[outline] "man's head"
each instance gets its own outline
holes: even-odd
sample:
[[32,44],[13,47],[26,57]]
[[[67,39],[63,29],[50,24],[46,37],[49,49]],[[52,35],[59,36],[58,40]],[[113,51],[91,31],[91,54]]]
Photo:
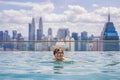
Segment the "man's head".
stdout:
[[64,51],[60,48],[56,48],[54,51],[54,55],[57,61],[58,60],[62,60],[64,56]]

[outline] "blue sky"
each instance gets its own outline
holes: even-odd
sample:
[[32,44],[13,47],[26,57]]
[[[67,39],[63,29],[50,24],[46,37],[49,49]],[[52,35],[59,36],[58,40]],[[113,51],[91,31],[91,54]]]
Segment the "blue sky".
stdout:
[[120,0],[28,0],[0,0],[0,29],[4,31],[4,30],[8,30],[12,31],[13,29],[23,33],[25,37],[26,36],[29,34],[25,32],[28,32],[28,23],[30,23],[32,17],[35,17],[36,23],[36,30],[38,27],[38,23],[39,17],[42,17],[43,19],[44,30],[44,34],[47,34],[47,30],[50,26],[53,30],[53,35],[55,36],[57,32],[58,28],[69,28],[70,30],[70,32],[78,32],[80,36],[80,32],[85,31],[87,31],[89,35],[93,34],[97,36],[99,36],[104,26],[105,22],[107,22],[107,19],[108,7],[110,7],[111,15],[111,21],[114,22],[116,29],[119,33],[120,35],[120,28],[119,30],[120,24],[120,4],[119,6]]

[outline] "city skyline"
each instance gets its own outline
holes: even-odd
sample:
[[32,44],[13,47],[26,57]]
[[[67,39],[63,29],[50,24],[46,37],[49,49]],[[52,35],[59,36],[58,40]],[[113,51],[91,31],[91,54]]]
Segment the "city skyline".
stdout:
[[[119,26],[120,26],[119,17],[120,7],[115,1],[111,0],[112,1],[107,0],[103,1],[107,3],[101,4],[104,2],[102,1],[95,1],[85,0],[91,3],[85,3],[85,1],[75,0],[77,1],[69,0],[70,1],[66,0],[65,1],[64,3],[63,0],[59,1],[53,0],[42,0],[38,1],[38,0],[33,1],[31,0],[28,2],[22,1],[22,0],[17,2],[13,0],[7,1],[7,0],[5,1],[0,1],[1,6],[0,11],[1,11],[0,14],[1,27],[0,25],[1,30],[16,30],[24,35],[23,37],[27,37],[28,35],[29,34],[25,32],[28,32],[28,23],[30,23],[32,18],[35,17],[36,29],[37,30],[39,26],[39,18],[42,17],[43,21],[43,31],[46,36],[47,34],[48,28],[52,28],[54,38],[57,34],[57,30],[60,28],[69,28],[70,32],[77,32],[79,36],[82,31],[87,31],[89,36],[90,35],[93,34],[97,36],[101,36],[100,35],[105,23],[107,22],[108,8],[109,6],[111,15],[111,20],[114,24],[119,35],[120,35],[120,31]],[[61,7],[59,3],[63,3]],[[117,1],[119,0],[115,0]],[[82,4],[83,3],[85,4]]]
[[[111,22],[111,18],[109,8],[108,11],[108,21],[106,22],[102,32],[100,36],[93,36],[95,35],[88,36],[88,32],[86,31],[81,32],[81,34],[79,37],[78,33],[74,32],[73,31],[70,37],[70,32],[68,28],[59,28],[57,32],[57,36],[55,37],[52,36],[52,28],[49,28],[48,31],[48,35],[43,35],[43,24],[42,17],[39,18],[39,27],[36,32],[35,27],[36,24],[34,16],[28,26],[28,30],[29,35],[28,36],[28,40],[29,42],[20,44],[22,43],[16,42],[17,41],[23,41],[25,40],[21,33],[17,33],[17,31],[15,30],[13,30],[13,35],[11,36],[9,35],[9,31],[0,31],[0,40],[3,41],[16,41],[12,43],[8,42],[9,43],[3,42],[0,44],[1,50],[7,51],[5,50],[25,50],[40,51],[38,50],[45,51],[43,50],[49,51],[56,47],[61,47],[67,51],[119,51],[119,37],[118,32],[117,32],[113,22]],[[99,40],[115,40],[112,42],[103,42],[97,41]],[[46,41],[47,40],[49,42],[32,42],[30,41],[35,41],[37,40],[42,40]],[[93,42],[83,42],[86,40],[92,40]],[[72,43],[66,41],[72,41],[70,40],[74,41]],[[83,40],[81,42],[77,41],[79,40]],[[37,35],[34,34],[37,32]],[[96,42],[93,40],[97,40]],[[58,42],[61,41],[63,42]],[[55,42],[52,42],[53,41]]]

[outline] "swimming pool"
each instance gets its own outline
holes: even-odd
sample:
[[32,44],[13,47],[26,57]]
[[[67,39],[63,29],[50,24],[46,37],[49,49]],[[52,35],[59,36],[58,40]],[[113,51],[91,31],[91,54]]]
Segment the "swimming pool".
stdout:
[[16,52],[8,51],[2,51],[4,52],[0,52],[0,80],[120,80],[120,52],[81,52],[65,52],[65,56],[70,59],[67,61],[54,61],[52,60],[53,56],[52,52],[43,52],[21,51]]

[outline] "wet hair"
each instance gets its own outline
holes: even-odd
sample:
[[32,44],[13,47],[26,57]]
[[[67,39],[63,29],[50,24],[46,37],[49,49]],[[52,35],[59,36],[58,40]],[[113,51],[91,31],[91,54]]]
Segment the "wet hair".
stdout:
[[64,51],[60,48],[56,48],[55,50],[54,48],[53,54],[55,55],[57,52],[62,51],[63,55],[64,53]]

